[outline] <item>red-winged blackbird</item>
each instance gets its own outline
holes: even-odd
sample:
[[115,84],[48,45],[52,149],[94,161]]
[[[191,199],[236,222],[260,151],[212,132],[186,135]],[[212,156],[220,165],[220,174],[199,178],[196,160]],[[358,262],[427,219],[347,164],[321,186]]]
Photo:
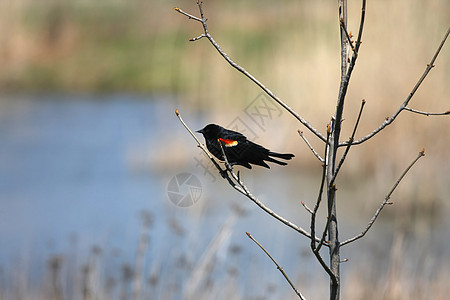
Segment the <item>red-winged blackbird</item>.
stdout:
[[[262,146],[249,141],[245,136],[238,132],[229,130],[215,124],[209,124],[197,132],[202,133],[206,141],[207,149],[217,158],[222,161],[224,161],[222,149],[223,148],[228,162],[232,165],[241,165],[247,168],[251,169],[253,164],[269,168],[265,161],[272,162],[281,165],[287,165],[287,163],[275,159],[270,156],[288,160],[295,156],[292,154],[284,154],[272,152]],[[218,143],[222,143],[222,146]]]

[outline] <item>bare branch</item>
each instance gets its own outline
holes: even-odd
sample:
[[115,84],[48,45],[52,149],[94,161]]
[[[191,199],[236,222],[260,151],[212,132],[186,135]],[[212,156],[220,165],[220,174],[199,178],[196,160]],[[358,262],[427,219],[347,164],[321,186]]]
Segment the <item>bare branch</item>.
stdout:
[[[324,243],[325,241],[326,236],[330,223],[332,215],[332,209],[333,205],[329,205],[328,207],[328,211],[327,220],[326,224],[322,233],[321,239],[319,244],[316,250],[318,252]],[[331,188],[335,189],[334,185],[330,185],[332,184],[328,185],[328,189],[332,189]],[[326,178],[326,170],[327,166],[324,166],[325,170],[324,169]],[[331,133],[330,129],[326,132],[330,132],[329,135],[331,135]],[[325,178],[323,178],[322,181],[323,183]],[[326,157],[328,157],[328,152],[327,155]],[[330,127],[333,125],[329,125]]]
[[361,233],[357,235],[352,238],[348,239],[341,243],[341,247],[345,245],[355,241],[361,238],[367,233],[374,223],[381,212],[385,205],[393,203],[389,201],[392,194],[395,190],[401,181],[411,168],[419,159],[425,155],[424,152],[424,148],[413,161],[405,170],[399,178],[395,183],[377,210],[374,215],[369,222],[366,227]]
[[[315,236],[316,216],[322,199],[323,191],[325,184],[326,173],[327,165],[326,163],[323,164],[322,173],[322,177],[318,195],[313,211],[311,217],[311,222],[310,226],[311,230],[311,236]],[[327,140],[325,150],[325,157],[329,156],[328,155],[329,147],[328,141],[331,133],[331,127],[329,124],[327,131]],[[313,239],[311,239],[311,248],[314,252],[316,249],[316,241]],[[319,248],[320,250],[320,246],[319,244]],[[321,243],[323,242],[322,240]]]
[[302,200],[301,202],[302,206],[311,214],[313,214],[313,212]]
[[[449,35],[450,31],[450,26],[441,42],[431,60],[429,64],[427,64],[426,69],[405,100],[400,106],[398,110],[389,118],[384,121],[381,125],[369,134],[362,138],[356,141],[354,141],[351,143],[355,145],[360,144],[366,141],[374,136],[381,131],[387,126],[390,125],[403,110],[408,110],[407,106],[417,90],[425,79],[430,71],[434,67],[434,63],[439,54]],[[340,146],[347,145],[349,141],[340,144]],[[444,115],[448,115],[445,112]]]
[[276,266],[277,268],[282,274],[288,282],[300,299],[305,300],[306,300],[302,294],[301,293],[294,285],[288,276],[283,269],[276,261],[260,243],[254,239],[252,235],[248,232],[246,232],[247,236],[260,247],[263,251],[272,261]]
[[190,41],[196,41],[202,38],[206,37],[206,35],[202,34],[200,35],[197,37],[195,37],[188,40]]
[[[312,236],[307,231],[282,217],[263,204],[260,200],[251,193],[247,187],[240,178],[239,174],[234,173],[233,169],[229,163],[226,163],[226,168],[227,169],[223,170],[206,147],[202,144],[183,120],[178,110],[176,110],[176,114],[180,121],[186,129],[193,137],[197,141],[198,145],[213,163],[220,173],[223,178],[227,180],[230,185],[239,192],[254,202],[258,206],[262,209],[267,213],[287,226],[293,229],[299,233],[309,238]],[[319,237],[315,237],[316,240],[319,241]],[[224,155],[225,159],[227,157]]]
[[326,161],[321,157],[320,156],[315,150],[309,142],[304,135],[302,131],[298,130],[298,132],[301,137],[305,142],[310,149],[319,161],[323,163]]
[[243,74],[261,88],[265,93],[286,110],[292,115],[301,123],[306,127],[321,140],[325,142],[326,138],[315,128],[307,121],[285,103],[270,90],[252,75],[242,67],[235,62],[223,51],[218,43],[217,43],[209,32],[203,12],[203,1],[197,1],[201,17],[200,19],[177,8],[175,10],[186,16],[190,19],[193,19],[202,23],[204,34],[208,39],[213,46],[226,61],[234,68]]
[[355,52],[355,46],[354,48],[353,43],[349,34],[346,27],[345,23],[343,19],[340,20],[340,25],[341,27],[344,31],[349,44],[351,47],[353,52]]
[[[243,194],[246,196],[267,213],[287,226],[290,227],[301,234],[309,238],[311,238],[311,234],[309,233],[301,227],[298,226],[280,216],[267,207],[257,198],[253,195],[242,181],[241,182],[240,176],[236,175],[237,174],[230,170],[228,170],[235,181],[237,182],[244,192]],[[316,240],[319,241],[319,237],[315,237]]]
[[358,53],[360,45],[361,45],[362,34],[364,26],[365,17],[366,5],[366,0],[363,0],[362,3],[361,16],[360,20],[360,24],[359,28],[358,35],[355,47],[355,52]]
[[174,7],[174,10],[186,16],[190,19],[197,20],[195,21],[202,22],[202,19],[201,19],[190,14],[185,12],[179,8],[178,7]]
[[359,113],[353,131],[343,155],[342,156],[339,162],[332,179],[329,185],[331,186],[333,185],[336,178],[346,158],[351,146],[355,136],[356,132],[362,113],[366,101],[363,99],[361,103],[361,105]]
[[[323,259],[320,254],[320,249],[323,244],[329,247],[329,245],[325,243],[323,235],[322,238],[319,242],[319,244],[316,248],[316,240],[312,238],[311,239],[310,247],[319,262],[324,269],[329,275],[334,284],[336,284],[337,280],[335,275],[330,268]],[[323,169],[321,183],[317,200],[314,208],[311,215],[311,236],[315,236],[316,217],[322,198],[323,191],[325,184],[326,172],[327,166],[325,162],[323,165]],[[331,132],[331,125],[328,125],[327,132],[327,138],[324,157],[328,157],[329,145],[329,139]]]
[[415,113],[428,116],[446,115],[450,114],[450,111],[448,111],[440,113],[425,112],[417,110],[407,107],[406,107],[403,109],[414,113]]
[[[343,107],[343,102],[345,98],[351,76],[358,56],[359,50],[361,43],[362,34],[364,26],[365,18],[365,14],[366,0],[363,0],[362,3],[361,16],[359,30],[357,39],[351,60],[347,70],[347,62],[346,55],[341,54],[342,58],[341,65],[341,82],[338,99],[338,108],[335,116],[337,121],[336,124],[337,130],[340,131],[340,120],[342,119]],[[346,17],[340,19],[340,25],[343,31],[348,35],[346,31]],[[342,51],[345,52],[345,49],[342,45]],[[345,76],[343,75],[345,70],[346,70]]]

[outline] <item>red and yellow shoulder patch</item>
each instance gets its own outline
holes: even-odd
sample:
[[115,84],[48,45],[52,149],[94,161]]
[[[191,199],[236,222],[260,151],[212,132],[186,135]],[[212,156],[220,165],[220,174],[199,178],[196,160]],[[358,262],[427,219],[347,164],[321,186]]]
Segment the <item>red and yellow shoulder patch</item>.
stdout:
[[235,146],[238,144],[238,141],[230,139],[225,139],[219,138],[219,140],[223,142],[226,147],[230,147]]

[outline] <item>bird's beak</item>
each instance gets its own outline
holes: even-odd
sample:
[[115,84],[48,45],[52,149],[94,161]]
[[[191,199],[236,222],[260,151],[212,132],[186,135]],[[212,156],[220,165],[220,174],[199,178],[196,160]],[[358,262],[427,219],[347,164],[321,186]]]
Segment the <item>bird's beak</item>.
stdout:
[[203,135],[203,129],[195,131],[198,133],[202,133]]

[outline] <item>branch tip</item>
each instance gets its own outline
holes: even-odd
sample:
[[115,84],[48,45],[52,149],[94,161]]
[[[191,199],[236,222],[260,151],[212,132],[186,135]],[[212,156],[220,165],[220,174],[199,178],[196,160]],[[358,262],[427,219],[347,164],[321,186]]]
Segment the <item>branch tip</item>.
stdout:
[[425,149],[423,148],[419,153],[420,156],[424,156],[425,154]]
[[316,157],[317,159],[318,157],[319,161],[323,162],[326,161],[322,158],[320,156],[317,152],[309,142],[305,136],[304,137],[303,130],[302,132],[299,128],[298,133],[300,136],[304,141]]
[[206,18],[202,7],[203,1],[197,0],[197,5],[199,9],[200,17],[197,17],[191,14],[187,13],[180,9],[175,9],[180,13],[184,15],[190,19],[192,19],[201,23],[203,28],[203,34],[196,38],[189,40],[192,41],[205,37],[206,37],[212,45],[219,53],[230,65],[249,79],[259,87],[272,99],[286,110],[292,115],[301,123],[306,127],[321,140],[325,143],[326,138],[306,120],[285,103],[270,90],[252,75],[241,66],[235,62],[222,50],[221,46],[217,43],[213,37],[209,32],[207,25],[208,18]]
[[249,232],[246,232],[246,234],[250,239],[251,235]]
[[175,112],[178,117],[180,115],[178,109],[176,109]]
[[179,7],[175,7],[173,8],[175,11],[179,11],[181,9]]
[[[433,56],[430,62],[425,66],[427,66],[423,73],[417,82],[414,86],[409,94],[399,108],[391,117],[386,119],[380,126],[371,132],[371,133],[356,141],[352,144],[360,144],[371,138],[383,130],[387,126],[392,123],[403,110],[407,110],[418,113],[426,115],[441,115],[444,113],[425,113],[410,109],[407,106],[433,67],[435,62],[443,47],[450,33],[450,27],[449,27]],[[365,7],[363,7],[362,11],[365,12]],[[359,39],[356,44],[358,45]],[[344,145],[347,143],[343,143]],[[365,1],[362,2],[365,3]]]

